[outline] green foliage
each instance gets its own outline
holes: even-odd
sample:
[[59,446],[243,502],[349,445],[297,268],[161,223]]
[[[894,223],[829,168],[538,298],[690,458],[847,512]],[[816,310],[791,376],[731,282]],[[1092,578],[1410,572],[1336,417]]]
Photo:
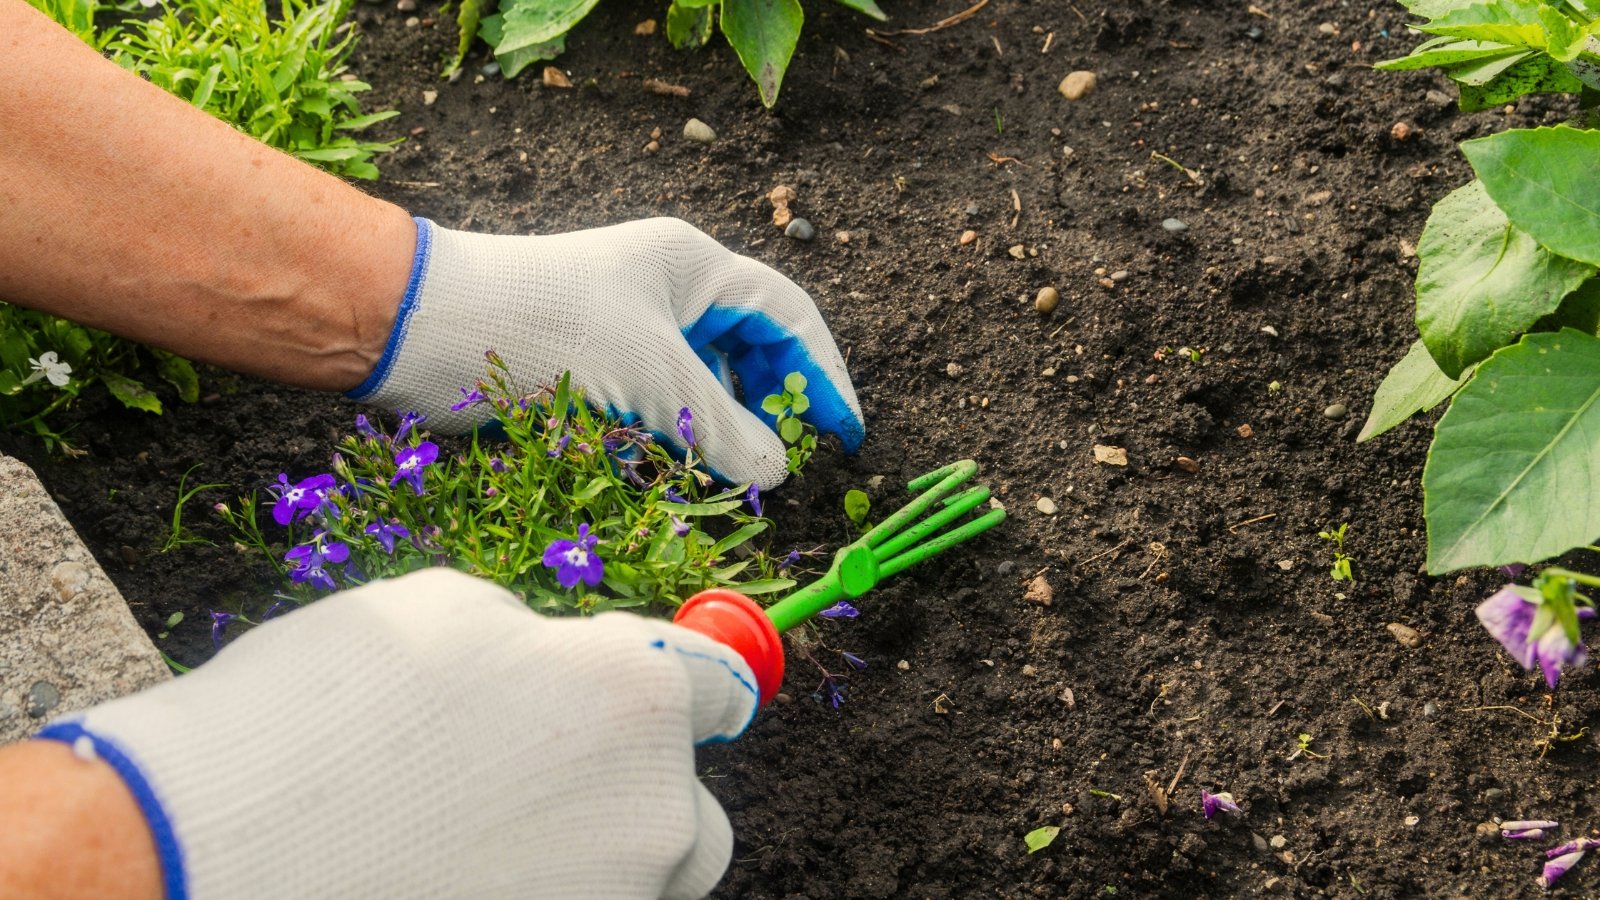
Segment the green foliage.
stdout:
[[[353,29],[340,36],[351,0],[284,0],[271,6],[280,16],[273,20],[263,0],[169,0],[154,19],[129,19],[117,27],[96,28],[95,13],[108,9],[127,10],[133,0],[109,8],[93,0],[29,0],[34,6],[121,65],[268,144],[342,176],[372,179],[379,175],[372,159],[395,144],[359,140],[354,134],[399,113],[391,111],[363,115],[357,97],[370,86],[342,78],[357,35]],[[0,426],[37,434],[49,448],[72,449],[51,427],[48,419],[88,388],[102,386],[127,407],[160,414],[164,407],[149,385],[154,377],[173,385],[184,403],[198,400],[199,378],[191,363],[170,353],[137,345],[66,321],[0,303]],[[34,361],[50,351],[71,368],[71,380],[61,387],[35,377]]]
[[[1588,475],[1600,460],[1588,445],[1587,430],[1600,424],[1589,412],[1600,391],[1600,211],[1593,200],[1600,195],[1600,130],[1564,125],[1502,132],[1460,145],[1477,178],[1436,203],[1418,248],[1417,323],[1421,338],[1385,378],[1359,440],[1366,440],[1453,396],[1450,408],[1439,422],[1423,476],[1429,571],[1437,573],[1473,566],[1534,562],[1592,542],[1600,530],[1600,487]],[[1388,70],[1439,69],[1459,85],[1464,111],[1499,105],[1533,93],[1577,93],[1586,108],[1600,101],[1600,24],[1587,3],[1528,0],[1401,0],[1409,10],[1429,20],[1416,29],[1434,35],[1406,57],[1378,64]]]
[[1059,826],[1044,826],[1029,832],[1024,836],[1029,855],[1046,848],[1052,844],[1061,830]]
[[807,379],[797,371],[785,377],[783,393],[765,396],[761,410],[774,417],[774,427],[786,446],[787,471],[798,476],[815,451],[817,440],[816,429],[799,419],[810,407],[810,402],[804,391],[807,385]]
[[1600,339],[1573,330],[1529,335],[1482,364],[1439,423],[1423,476],[1428,536],[1428,569],[1435,574],[1465,567],[1539,561],[1589,543],[1600,533],[1600,508],[1589,473],[1600,469],[1600,445],[1592,438],[1600,424]]
[[[776,104],[787,68],[797,47],[805,18],[800,0],[670,0],[665,17],[665,35],[678,50],[704,47],[718,26],[755,84],[764,105],[770,108]],[[489,0],[464,0],[458,16],[460,43],[445,67],[447,76],[459,69],[475,34],[491,46],[506,78],[513,77],[532,62],[557,58],[564,50],[565,35],[592,10],[599,0],[499,0],[499,11],[479,17]],[[886,17],[874,0],[834,0],[842,5],[881,22]]]
[[391,151],[397,142],[360,141],[354,134],[399,114],[393,110],[363,115],[357,95],[371,89],[365,82],[342,80],[357,34],[353,28],[340,35],[338,30],[348,16],[351,0],[282,0],[280,18],[273,21],[263,0],[172,0],[159,18],[132,21],[105,48],[121,65],[268,144],[344,177],[377,179],[376,155]]
[[[281,596],[302,604],[327,592],[295,577],[283,551],[292,546],[348,547],[348,563],[326,567],[338,587],[444,564],[496,582],[520,596],[531,607],[545,612],[587,612],[630,607],[675,607],[699,590],[726,585],[752,596],[793,588],[778,566],[786,554],[771,555],[755,541],[769,532],[770,521],[751,514],[745,485],[721,491],[695,461],[678,462],[641,427],[623,425],[590,408],[566,376],[555,386],[525,393],[497,366],[478,387],[494,417],[491,425],[457,452],[440,451],[437,461],[422,467],[422,493],[397,476],[397,457],[426,438],[414,428],[400,440],[374,431],[344,438],[330,468],[339,485],[309,517],[268,534],[259,522],[257,497],[244,497],[237,508],[218,509],[243,542],[273,561],[290,582]],[[592,550],[603,562],[603,581],[596,587],[563,588],[542,558],[553,541],[574,539],[582,524],[599,540]],[[395,524],[408,530],[387,549],[367,528]],[[505,439],[487,440],[486,431],[503,431]]]
[[[193,544],[211,544],[212,542],[195,535],[181,523],[184,506],[197,494],[203,491],[227,487],[228,485],[221,483],[202,484],[186,489],[187,479],[200,464],[196,463],[181,476],[178,488],[178,498],[173,509],[169,530],[164,543],[158,551],[166,554],[182,546]],[[181,612],[176,614],[181,621]],[[169,628],[176,623],[170,623]]]
[[1329,576],[1335,581],[1348,581],[1353,583],[1355,579],[1353,573],[1353,557],[1344,552],[1344,542],[1348,529],[1348,523],[1341,523],[1337,529],[1324,530],[1318,533],[1319,538],[1332,544],[1334,557]]
[[868,517],[871,507],[870,497],[864,492],[857,489],[851,489],[846,492],[843,504],[846,515],[857,528],[863,531],[868,530]]

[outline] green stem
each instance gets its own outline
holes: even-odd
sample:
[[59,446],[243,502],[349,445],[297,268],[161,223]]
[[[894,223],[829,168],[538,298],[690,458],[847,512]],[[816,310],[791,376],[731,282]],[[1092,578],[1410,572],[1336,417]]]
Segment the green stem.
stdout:
[[1541,577],[1563,577],[1589,587],[1600,588],[1600,577],[1585,574],[1558,567],[1548,567],[1541,573]]

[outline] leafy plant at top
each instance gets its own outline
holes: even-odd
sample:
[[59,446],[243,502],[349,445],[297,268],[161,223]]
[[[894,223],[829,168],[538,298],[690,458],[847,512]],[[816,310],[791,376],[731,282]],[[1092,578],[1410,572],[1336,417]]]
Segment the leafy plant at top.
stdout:
[[[391,150],[394,144],[358,140],[353,134],[398,113],[392,111],[363,115],[356,95],[369,88],[361,82],[342,80],[357,33],[338,34],[350,9],[350,0],[316,3],[288,0],[274,6],[282,15],[274,22],[261,0],[172,0],[154,20],[131,19],[122,26],[97,29],[94,16],[106,7],[93,0],[29,0],[34,6],[125,67],[275,147],[346,177],[377,178],[373,156]],[[185,403],[198,400],[199,378],[189,361],[50,316],[0,303],[0,426],[34,433],[51,449],[73,450],[49,424],[50,418],[88,388],[102,386],[127,407],[160,414],[163,405],[145,381],[152,375],[171,384]]]
[[[1600,135],[1581,117],[1576,125],[1519,129],[1465,142],[1460,146],[1477,178],[1436,203],[1418,246],[1417,321],[1420,338],[1384,379],[1359,440],[1369,439],[1449,399],[1452,405],[1438,423],[1423,476],[1429,571],[1437,573],[1473,566],[1534,562],[1592,542],[1600,531],[1600,487],[1587,474],[1600,459],[1586,438],[1600,393],[1600,215]],[[1416,28],[1434,36],[1405,57],[1378,65],[1391,70],[1438,68],[1460,85],[1464,111],[1505,103],[1534,92],[1577,93],[1584,108],[1600,102],[1600,23],[1587,3],[1531,0],[1402,0],[1403,6],[1430,20]]]
[[727,585],[754,596],[788,590],[798,553],[772,555],[752,543],[770,528],[754,485],[718,491],[692,455],[678,462],[641,427],[615,422],[590,408],[566,376],[554,387],[523,393],[493,355],[489,376],[464,394],[460,405],[485,405],[506,440],[492,443],[480,435],[458,454],[443,450],[421,431],[422,418],[407,414],[391,435],[358,416],[356,433],[342,441],[329,471],[294,480],[282,474],[270,504],[272,518],[285,529],[282,544],[265,534],[255,495],[217,510],[246,544],[271,559],[288,583],[280,600],[303,604],[331,590],[431,566],[451,566],[497,582],[540,611],[567,612],[647,606],[674,607],[700,589]]
[[[704,46],[718,27],[757,86],[763,104],[770,108],[776,103],[784,77],[802,31],[804,14],[800,0],[671,0],[665,15],[665,34],[674,47],[684,49]],[[499,0],[498,10],[487,15],[495,0],[463,0],[457,15],[460,37],[457,50],[447,64],[445,75],[453,74],[461,66],[475,33],[491,46],[506,78],[513,77],[533,62],[554,59],[563,52],[566,34],[593,9],[598,0]],[[882,22],[886,17],[874,0],[834,0],[840,4]]]

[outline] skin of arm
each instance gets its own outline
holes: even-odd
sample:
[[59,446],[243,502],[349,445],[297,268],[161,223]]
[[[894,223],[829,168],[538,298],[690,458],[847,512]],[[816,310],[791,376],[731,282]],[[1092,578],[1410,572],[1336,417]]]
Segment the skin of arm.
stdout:
[[79,760],[65,743],[38,741],[0,747],[0,897],[51,900],[102,898],[109,900],[159,900],[163,892],[155,847],[142,813],[120,777],[105,762]]
[[21,0],[0,0],[0,152],[0,298],[206,362],[281,382],[322,390],[347,390],[361,383],[381,357],[411,270],[417,227],[406,212],[261,143],[110,62]]

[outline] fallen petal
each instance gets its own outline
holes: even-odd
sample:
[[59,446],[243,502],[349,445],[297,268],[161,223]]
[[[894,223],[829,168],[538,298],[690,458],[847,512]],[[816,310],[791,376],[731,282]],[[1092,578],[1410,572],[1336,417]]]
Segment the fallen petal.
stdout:
[[1543,887],[1548,888],[1581,860],[1585,856],[1585,851],[1578,850],[1547,861],[1544,866],[1541,876],[1537,879],[1537,883]]

